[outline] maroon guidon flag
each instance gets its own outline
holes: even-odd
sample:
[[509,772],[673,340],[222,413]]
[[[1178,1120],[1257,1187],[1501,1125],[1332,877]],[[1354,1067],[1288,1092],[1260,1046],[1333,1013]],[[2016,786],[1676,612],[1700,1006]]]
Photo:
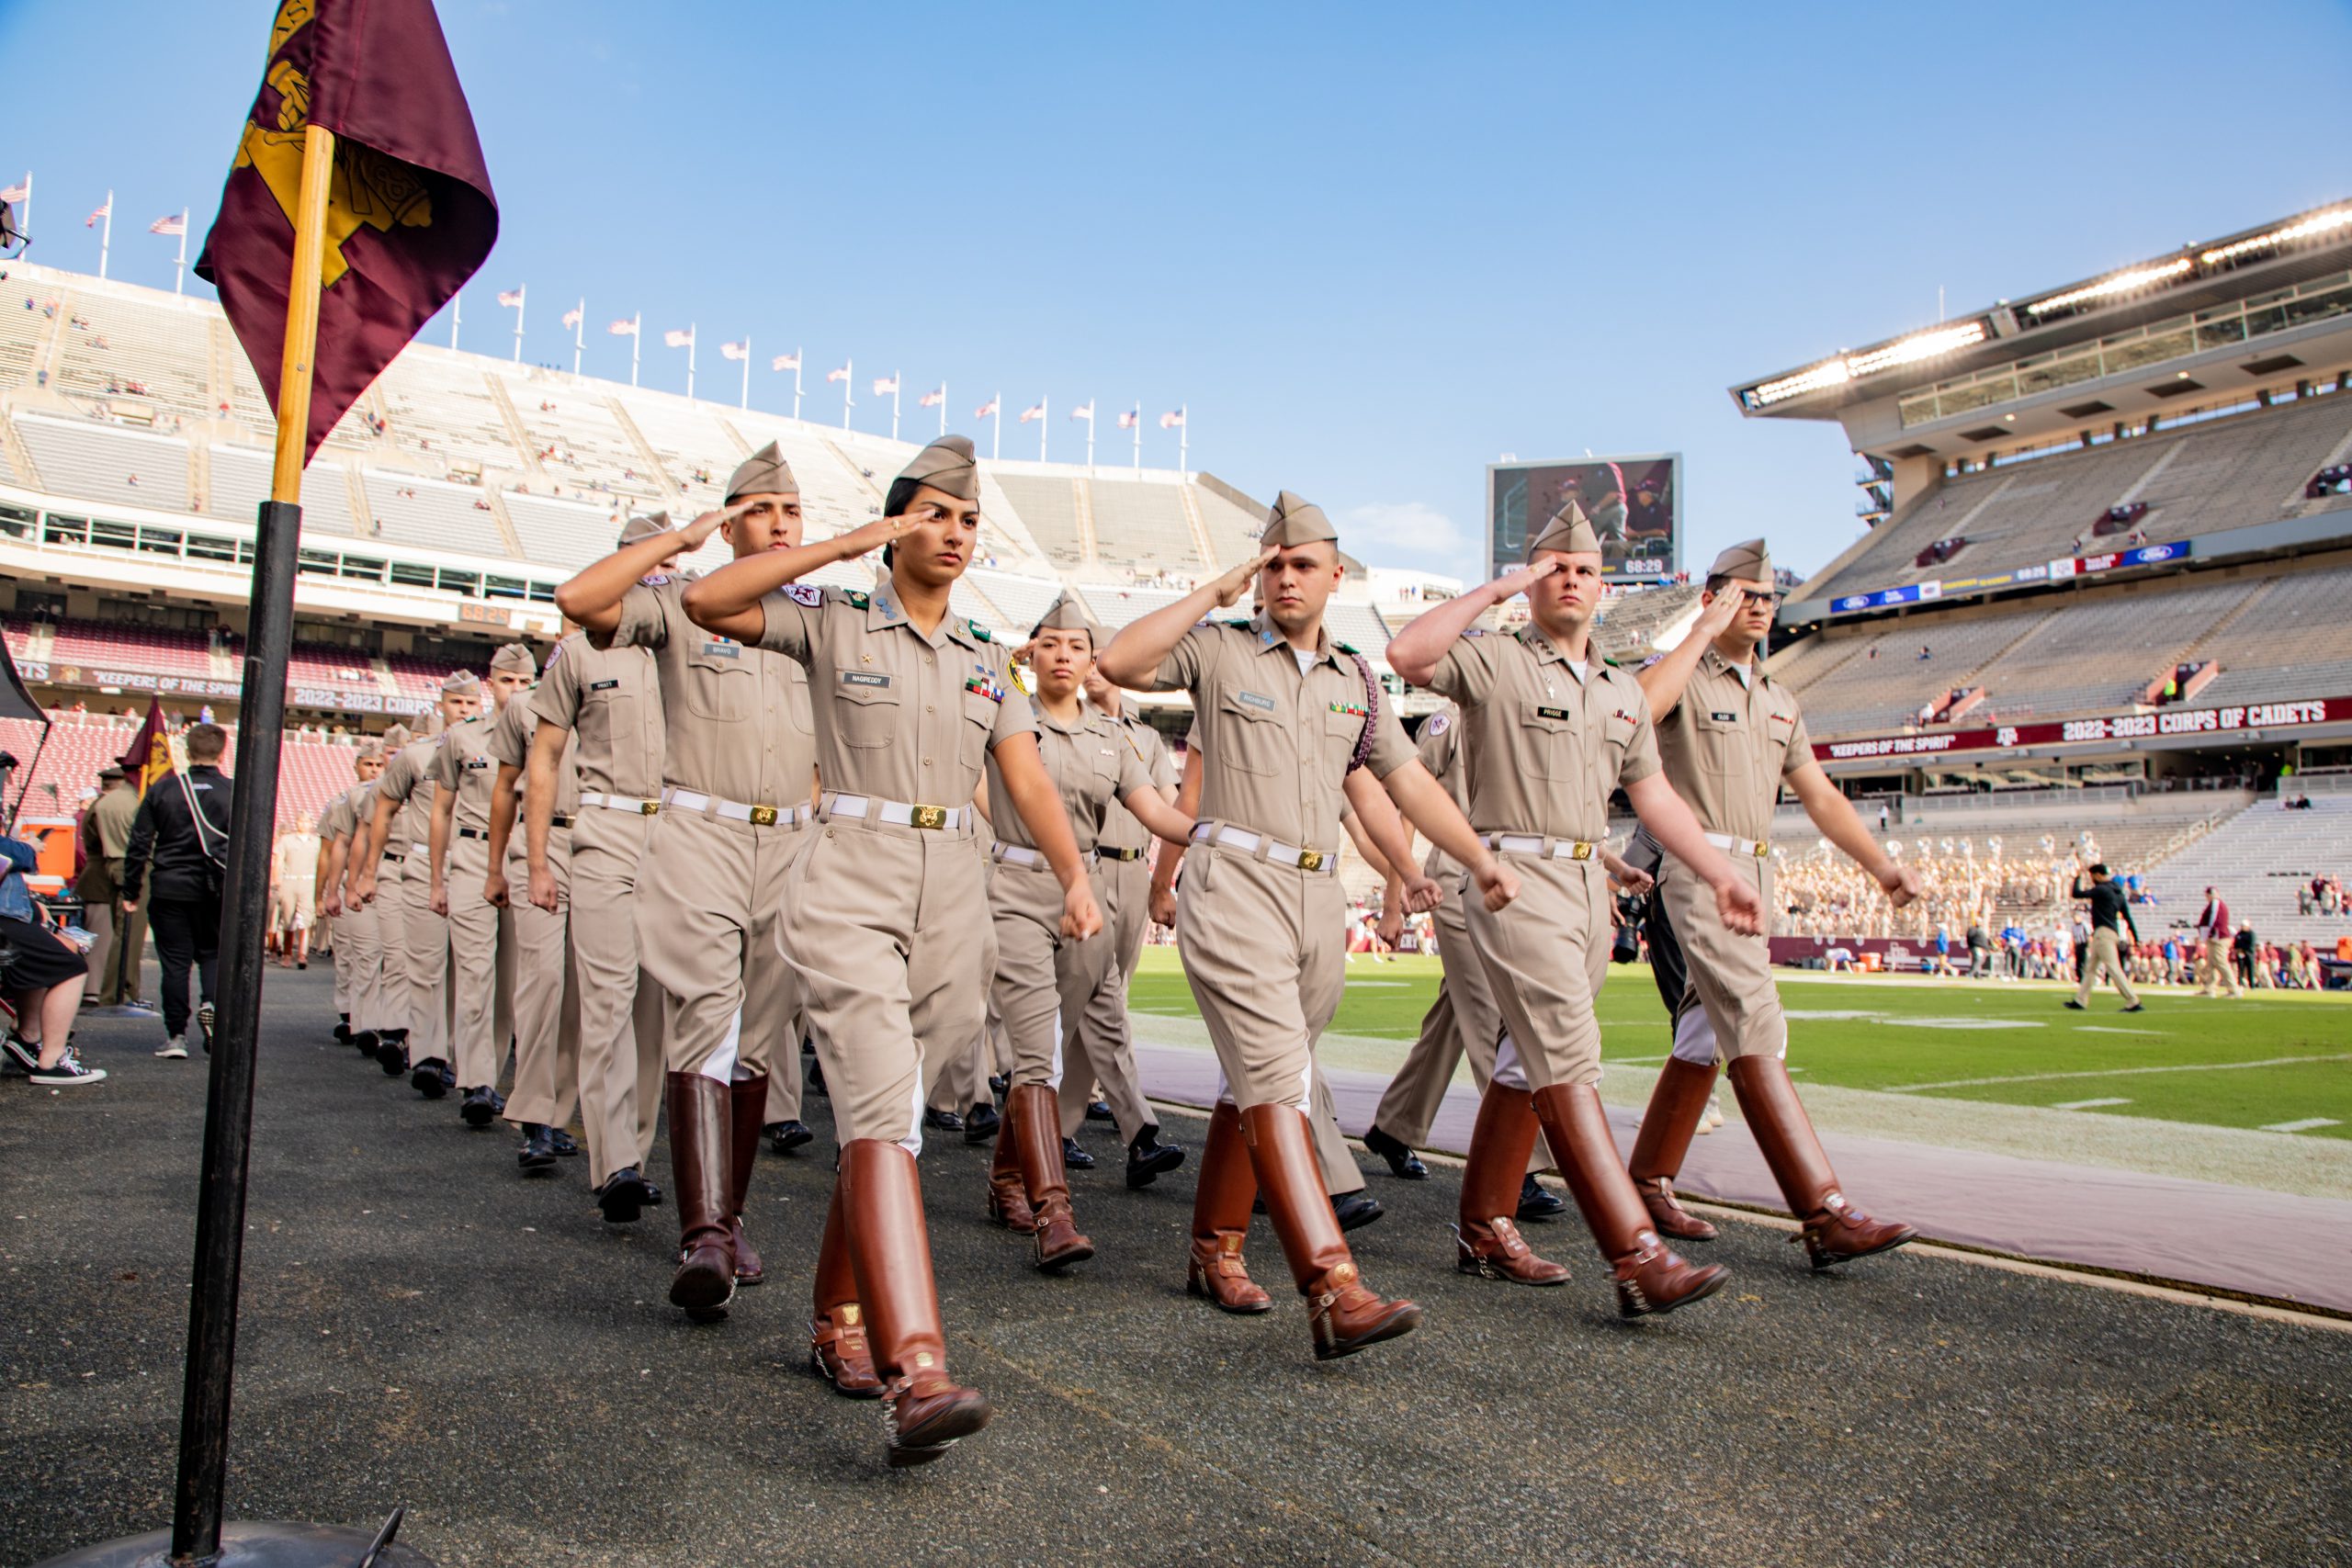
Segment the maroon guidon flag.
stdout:
[[498,209],[471,117],[431,0],[280,0],[274,20],[265,73],[196,271],[218,288],[221,305],[276,410],[306,128],[314,122],[335,135],[306,460],[385,367],[481,265],[497,237]]

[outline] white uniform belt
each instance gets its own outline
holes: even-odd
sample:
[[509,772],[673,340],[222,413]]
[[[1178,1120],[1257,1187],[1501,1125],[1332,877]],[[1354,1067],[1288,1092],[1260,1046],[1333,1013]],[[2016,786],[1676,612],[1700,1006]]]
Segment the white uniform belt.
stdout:
[[1213,821],[1198,821],[1193,827],[1192,837],[1194,842],[1206,842],[1232,849],[1277,863],[1294,866],[1305,872],[1337,874],[1340,853],[1291,845],[1255,831]]
[[666,808],[695,812],[762,826],[796,826],[810,819],[814,812],[807,803],[785,808],[772,805],[739,803],[675,786],[665,786],[660,804]]
[[[990,857],[994,862],[1029,869],[1049,869],[1049,863],[1042,851],[1033,848],[1012,844],[998,840],[991,844]],[[1082,852],[1081,860],[1091,866],[1097,857],[1094,851]]]
[[1732,854],[1760,859],[1769,855],[1770,848],[1768,841],[1741,839],[1711,831],[1704,834],[1706,840],[1711,844]]
[[600,792],[582,792],[579,798],[582,807],[595,807],[645,816],[655,816],[660,808],[660,801],[626,796]]
[[933,830],[959,831],[970,826],[975,813],[971,807],[945,807],[907,803],[845,794],[831,794],[823,797],[821,814],[829,818],[862,819]]
[[429,844],[422,842],[413,842],[410,847],[410,853],[417,855],[429,855]]
[[1597,842],[1510,833],[1493,833],[1486,836],[1485,840],[1489,848],[1498,852],[1555,860],[1590,861],[1598,857],[1601,848]]

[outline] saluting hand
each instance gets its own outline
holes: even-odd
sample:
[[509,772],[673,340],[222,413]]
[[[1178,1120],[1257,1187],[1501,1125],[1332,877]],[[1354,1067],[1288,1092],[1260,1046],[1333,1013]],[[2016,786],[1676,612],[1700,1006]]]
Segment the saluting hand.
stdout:
[[1714,886],[1719,915],[1727,928],[1739,934],[1758,935],[1763,933],[1763,913],[1761,901],[1757,890],[1735,874]]
[[935,504],[926,503],[910,513],[880,518],[863,525],[843,537],[849,546],[854,547],[846,551],[849,556],[862,555],[894,543],[907,534],[912,527],[930,521],[940,513]]
[[1081,877],[1066,892],[1064,910],[1060,924],[1060,934],[1066,941],[1083,942],[1100,931],[1103,923],[1089,881]]
[[676,548],[683,551],[699,547],[726,522],[748,509],[749,502],[737,502],[700,514],[678,532],[680,542]]
[[1267,549],[1251,560],[1228,571],[1212,585],[1218,608],[1228,608],[1237,604],[1249,591],[1258,575],[1280,553],[1274,549]]
[[1702,644],[1711,643],[1729,627],[1744,604],[1744,592],[1737,588],[1727,586],[1702,609],[1690,635],[1699,638]]
[[1548,556],[1545,559],[1516,570],[1497,580],[1494,585],[1497,602],[1501,602],[1526,592],[1536,582],[1556,572],[1561,563],[1557,556]]
[[1484,894],[1485,905],[1489,912],[1499,912],[1519,896],[1520,883],[1514,872],[1498,861],[1490,856],[1485,864],[1473,872],[1474,879]]

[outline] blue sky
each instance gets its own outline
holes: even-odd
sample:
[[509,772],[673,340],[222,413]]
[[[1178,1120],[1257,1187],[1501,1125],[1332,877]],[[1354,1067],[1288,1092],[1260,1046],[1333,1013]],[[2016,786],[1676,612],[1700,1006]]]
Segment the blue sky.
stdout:
[[[854,356],[861,428],[888,428],[871,376],[903,371],[909,433],[929,429],[912,394],[945,379],[956,424],[1000,389],[1009,412],[1050,396],[1054,457],[1082,457],[1084,431],[1061,411],[1097,399],[1102,462],[1126,457],[1114,411],[1141,400],[1150,463],[1175,459],[1157,413],[1189,404],[1194,464],[1264,498],[1285,487],[1325,503],[1364,558],[1475,574],[1486,463],[1618,450],[1686,453],[1689,564],[1761,532],[1782,564],[1809,570],[1854,536],[1852,461],[1835,425],[1741,420],[1727,385],[1932,321],[1939,285],[1956,312],[2352,194],[2340,107],[2294,62],[2347,57],[2352,12],[2340,4],[1894,6],[876,6],[581,0],[441,0],[444,27],[470,94],[503,210],[503,239],[467,296],[466,346],[503,352],[512,325],[492,293],[529,286],[529,359],[571,363],[560,311],[587,298],[590,371],[627,379],[628,344],[602,323],[643,310],[646,382],[683,390],[685,360],[658,333],[697,323],[703,395],[735,395],[720,340],[752,337],[754,403],[788,410],[789,380],[764,368],[770,352],[805,346],[809,417],[839,416],[822,369]],[[0,179],[35,170],[34,260],[94,269],[98,246],[81,219],[115,189],[114,276],[169,287],[172,243],[144,232],[153,217],[190,206],[200,240],[257,81],[272,6],[265,0],[0,0],[0,50],[15,67]],[[1006,456],[1035,456],[1035,425],[1005,431]]]

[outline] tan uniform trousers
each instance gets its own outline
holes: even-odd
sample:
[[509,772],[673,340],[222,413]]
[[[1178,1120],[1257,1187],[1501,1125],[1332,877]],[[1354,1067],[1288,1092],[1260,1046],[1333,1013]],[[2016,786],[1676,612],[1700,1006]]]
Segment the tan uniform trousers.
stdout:
[[452,1066],[460,1089],[496,1085],[503,1066],[505,1037],[495,1032],[502,912],[481,897],[488,868],[488,845],[483,838],[458,837],[453,828],[445,875],[453,976]]
[[[97,992],[100,1005],[115,1006],[141,994],[144,951],[147,944],[147,915],[145,903],[125,915],[119,899],[110,906],[114,918],[102,960],[94,963],[92,972],[100,977]],[[116,884],[119,887],[126,867],[124,859],[110,857],[107,863]]]
[[560,904],[554,913],[540,909],[527,899],[528,862],[521,835],[511,838],[507,867],[515,954],[515,1070],[504,1116],[511,1122],[565,1127],[580,1098],[580,1002],[572,962],[570,929],[570,829],[549,827],[547,858]]
[[[1683,1000],[1676,1011],[1673,1055],[1689,1063],[1723,1065],[1746,1055],[1785,1059],[1788,1043],[1787,1019],[1770,970],[1769,939],[1733,932],[1722,922],[1713,888],[1680,861],[1665,855],[1657,869],[1656,892],[1684,955],[1689,977]],[[1766,911],[1774,908],[1770,862],[1752,855],[1730,854],[1732,867],[1757,891]]]
[[820,822],[788,876],[780,927],[782,951],[797,976],[831,1101],[838,1142],[876,1138],[921,1154],[923,1102],[940,1055],[970,1054],[980,1035],[994,944],[978,852],[969,832],[937,831],[856,819]]
[[334,977],[334,1005],[338,1014],[347,1021],[352,1011],[352,967],[339,942],[334,941],[334,928],[336,922],[329,919],[321,919],[313,949],[324,946],[331,960]]
[[[495,1062],[503,1066],[507,1046],[516,1039],[519,988],[519,941],[516,909],[512,905],[498,911],[492,1036]],[[484,874],[487,875],[487,847],[484,843]]]
[[340,961],[346,947],[353,950],[350,1029],[379,1033],[401,1027],[406,1015],[404,985],[400,980],[398,882],[402,872],[399,862],[380,862],[376,898],[365,906],[347,905],[338,920],[337,954]]
[[592,807],[583,808],[571,831],[569,875],[570,934],[579,1007],[579,1094],[593,1187],[618,1169],[646,1164],[654,1140],[662,1101],[664,992],[642,969],[635,907],[639,869],[656,818]]
[[[408,1030],[407,1048],[412,1065],[435,1059],[450,1064],[451,1043],[449,968],[451,941],[449,920],[433,912],[424,850],[412,848],[403,857],[398,922],[401,934],[398,970],[403,1001],[401,1025]],[[387,968],[392,967],[392,953],[387,941]]]
[[2076,1000],[2087,1007],[2096,985],[2102,976],[2110,980],[2127,1006],[2137,1005],[2138,998],[2120,955],[2118,932],[2104,927],[2094,928],[2089,953],[2083,961]]
[[999,953],[989,996],[1011,1048],[1010,1081],[1014,1087],[1039,1084],[1059,1088],[1065,1071],[1065,1042],[1115,958],[1112,933],[1105,931],[1082,942],[1064,942],[1058,930],[1065,900],[1059,880],[1050,868],[998,863],[989,878],[988,894]]
[[[2241,989],[2227,940],[2215,939],[2200,943],[2196,964],[2196,978],[2200,992],[2212,990],[2217,981],[2222,994],[2232,997],[2240,996]],[[2085,975],[2091,973],[2091,964],[2085,962],[2083,966]]]
[[1469,943],[1483,962],[1505,1032],[1495,1056],[1494,1079],[1510,1088],[1540,1090],[1556,1085],[1593,1085],[1600,1080],[1600,1035],[1594,1002],[1605,978],[1611,943],[1610,908],[1605,871],[1599,858],[1582,861],[1504,853],[1521,884],[1519,897],[1498,913],[1487,910],[1483,898],[1463,900]]
[[1158,1123],[1142,1092],[1135,1063],[1128,1015],[1128,990],[1149,926],[1149,862],[1103,859],[1093,871],[1093,885],[1106,928],[1096,940],[1110,942],[1112,962],[1104,965],[1101,979],[1080,1010],[1077,1027],[1064,1034],[1065,1058],[1059,1100],[1064,1136],[1076,1134],[1094,1085],[1115,1116],[1122,1138],[1131,1142],[1143,1128]]
[[334,961],[337,976],[338,1010],[347,1015],[352,1032],[381,1029],[383,956],[379,935],[379,914],[374,906],[356,909],[347,908],[332,921],[334,931]]
[[[789,966],[777,957],[779,919],[791,867],[812,840],[808,826],[757,826],[704,813],[664,809],[655,820],[637,886],[636,911],[642,964],[669,995],[664,1066],[672,1071],[702,1073],[723,1081],[766,1075],[781,1065],[785,1082],[770,1084],[767,1120],[789,1119],[797,1115],[797,1038],[792,1022],[801,1005]],[[791,1111],[779,1116],[779,1096],[787,1096]]]

